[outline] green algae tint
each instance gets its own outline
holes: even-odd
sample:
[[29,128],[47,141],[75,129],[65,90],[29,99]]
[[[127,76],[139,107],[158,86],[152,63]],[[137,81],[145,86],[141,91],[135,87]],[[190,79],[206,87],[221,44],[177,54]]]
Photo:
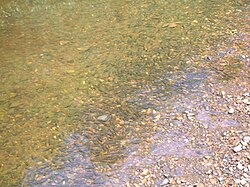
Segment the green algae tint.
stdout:
[[[86,120],[83,116],[102,115],[103,112],[116,115],[116,120],[140,119],[140,113],[122,99],[134,91],[136,84],[148,82],[164,72],[179,70],[183,68],[190,57],[194,55],[202,55],[207,46],[211,46],[231,32],[228,26],[228,17],[232,15],[236,8],[244,5],[244,1],[235,2],[227,0],[217,1],[194,0],[190,1],[186,0],[133,1],[77,0],[43,0],[39,1],[17,0],[9,1],[5,0],[0,3],[0,98],[0,119],[1,125],[0,186],[21,186],[25,169],[47,162],[61,151],[65,136],[74,131],[98,128],[104,138],[110,130],[104,125],[95,127],[93,122]],[[109,140],[116,142],[122,140],[122,136]],[[99,162],[100,157],[93,157],[94,162]],[[114,158],[107,162],[114,163],[118,158]],[[112,146],[107,146],[106,151],[113,150]],[[100,151],[93,150],[94,153],[101,155]]]

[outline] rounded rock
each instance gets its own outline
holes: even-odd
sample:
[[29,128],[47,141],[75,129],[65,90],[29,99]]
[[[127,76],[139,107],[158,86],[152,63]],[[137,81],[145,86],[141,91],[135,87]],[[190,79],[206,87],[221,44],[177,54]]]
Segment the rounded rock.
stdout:
[[228,112],[229,114],[233,114],[235,112],[234,108],[229,108]]

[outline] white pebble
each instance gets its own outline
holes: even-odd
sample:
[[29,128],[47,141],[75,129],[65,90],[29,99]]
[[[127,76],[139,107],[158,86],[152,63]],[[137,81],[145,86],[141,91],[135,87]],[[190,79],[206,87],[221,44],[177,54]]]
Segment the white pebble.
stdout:
[[236,152],[238,152],[242,150],[242,145],[240,143],[238,146],[234,147],[233,151],[234,150]]
[[243,178],[240,182],[241,185],[243,185],[247,184],[247,181],[244,179]]
[[246,173],[243,173],[243,176],[248,179],[249,177],[250,176]]
[[246,166],[243,171],[246,172],[248,172],[248,168]]
[[249,143],[250,141],[250,136],[245,136],[243,139],[243,140],[245,143]]
[[228,112],[229,114],[233,114],[235,112],[234,108],[229,108]]
[[248,95],[249,97],[250,93],[246,92],[248,93],[244,93],[243,96],[247,97]]
[[219,177],[218,179],[219,181],[223,181],[223,177]]
[[163,186],[169,184],[169,180],[168,179],[164,179],[162,183],[159,185]]
[[241,143],[243,146],[247,146],[249,144],[247,142],[243,141],[241,141]]
[[244,99],[243,102],[245,104],[250,105],[250,101],[248,99]]
[[239,170],[243,170],[244,168],[242,164],[240,162],[237,166],[237,167]]
[[241,183],[241,180],[240,179],[236,179],[235,182],[237,184]]
[[226,97],[225,96],[225,91],[221,91],[222,98]]
[[149,171],[148,169],[144,169],[142,173],[142,175],[148,175]]
[[108,120],[109,120],[110,116],[108,115],[101,115],[103,116],[99,116],[97,119],[97,120],[101,121],[105,121],[104,122]]

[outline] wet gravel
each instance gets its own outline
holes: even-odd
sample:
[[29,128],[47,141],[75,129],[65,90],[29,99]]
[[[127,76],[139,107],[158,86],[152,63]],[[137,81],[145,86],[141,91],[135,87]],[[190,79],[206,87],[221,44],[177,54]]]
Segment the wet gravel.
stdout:
[[[185,70],[181,69],[173,72],[168,72],[149,84],[144,84],[132,96],[124,99],[137,109],[141,109],[141,116],[145,117],[140,121],[123,121],[119,124],[137,131],[141,136],[131,135],[118,143],[116,151],[121,148],[120,158],[114,163],[107,165],[95,162],[93,156],[88,147],[93,139],[98,138],[94,136],[90,138],[86,133],[80,132],[70,136],[66,141],[67,146],[62,157],[57,158],[50,163],[28,171],[23,184],[25,186],[134,186],[188,186],[192,187],[219,186],[249,186],[250,182],[250,83],[249,33],[245,31],[233,36],[229,43],[220,44],[220,50],[195,57],[187,63],[191,64]],[[238,71],[230,71],[230,62],[236,58],[240,58],[241,66]],[[105,115],[97,118],[101,121],[111,120],[114,116]],[[105,160],[112,156],[112,151],[104,155]],[[171,88],[164,86],[171,84]],[[145,127],[144,131],[138,129]],[[223,62],[228,62],[227,67]]]

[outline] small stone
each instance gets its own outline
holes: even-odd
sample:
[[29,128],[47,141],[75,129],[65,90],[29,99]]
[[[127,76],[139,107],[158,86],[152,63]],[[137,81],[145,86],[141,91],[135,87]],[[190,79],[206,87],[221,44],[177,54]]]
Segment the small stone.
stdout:
[[178,184],[182,184],[187,182],[184,180],[184,179],[178,178],[176,182]]
[[181,184],[181,180],[179,179],[177,179],[176,182],[177,184]]
[[235,182],[236,184],[240,184],[244,186],[246,183],[247,185],[247,180],[243,178],[244,179],[236,179]]
[[142,175],[145,175],[143,176],[148,175],[149,171],[148,169],[144,169],[142,173]]
[[246,99],[244,99],[243,102],[245,104],[250,105],[250,100]]
[[206,55],[205,60],[211,61],[212,59],[212,57],[211,56],[207,56]]
[[210,179],[210,181],[212,184],[216,184],[217,182],[218,181],[214,178]]
[[169,177],[169,174],[164,174],[162,175],[166,178]]
[[245,178],[249,178],[249,175],[247,173],[243,173],[243,175]]
[[223,181],[223,177],[218,177],[218,179],[220,182]]
[[130,185],[128,181],[126,184],[126,187],[130,187]]
[[247,146],[249,144],[247,142],[243,141],[241,141],[241,143],[243,146]]
[[198,187],[204,187],[206,186],[202,183],[199,183],[195,185]]
[[247,184],[246,178],[245,180],[244,178],[240,180],[240,184],[244,186],[246,184]]
[[243,139],[244,142],[248,144],[249,142],[250,144],[250,136],[245,136]]
[[226,183],[227,185],[224,186],[233,186],[235,183],[233,179],[229,179]]
[[191,121],[193,121],[195,118],[195,114],[193,113],[188,113],[186,114],[188,119]]
[[208,175],[210,175],[212,172],[212,170],[209,170],[205,173]]
[[99,116],[97,119],[97,120],[101,121],[105,121],[104,122],[109,120],[110,118],[110,116],[108,115],[101,115],[103,116]]
[[246,172],[248,172],[248,168],[246,166],[243,171]]
[[182,179],[180,181],[182,184],[187,182],[185,181],[187,180]]
[[241,182],[241,180],[239,179],[235,179],[235,183],[238,184],[242,183]]
[[235,112],[234,108],[229,108],[228,112],[229,114],[233,114]]
[[250,96],[250,93],[247,92],[242,95],[245,97]]
[[237,167],[239,170],[243,170],[244,168],[242,164],[240,162],[237,166]]
[[174,178],[170,178],[169,180],[169,184],[174,184],[175,182]]
[[208,155],[205,155],[204,158],[206,159],[210,159],[212,157]]
[[242,150],[242,145],[240,143],[238,146],[234,147],[233,151],[234,149],[234,152],[238,152]]
[[169,184],[169,180],[168,179],[164,179],[162,183],[159,185],[163,186]]

